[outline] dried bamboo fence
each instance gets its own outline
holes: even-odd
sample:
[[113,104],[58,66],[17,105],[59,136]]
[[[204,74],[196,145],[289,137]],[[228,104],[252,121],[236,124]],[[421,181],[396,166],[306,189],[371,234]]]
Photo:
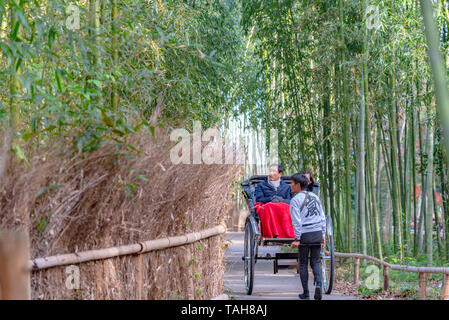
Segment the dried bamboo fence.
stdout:
[[360,260],[367,260],[372,261],[383,266],[383,291],[389,291],[389,269],[407,272],[418,273],[419,275],[419,296],[421,300],[425,300],[426,298],[427,274],[434,273],[443,274],[442,297],[443,300],[449,300],[449,267],[419,267],[391,264],[374,257],[357,253],[342,253],[336,252],[334,256],[342,258],[350,258],[354,259],[354,283],[359,284],[359,272]]
[[[28,261],[28,265],[26,269],[31,272],[44,269],[60,266],[78,264],[91,261],[106,259],[135,254],[141,254],[157,250],[161,250],[189,244],[208,238],[220,235],[226,233],[226,227],[222,224],[215,227],[192,233],[186,234],[181,236],[169,237],[116,247],[73,253],[33,259]],[[28,284],[26,288],[27,292],[23,293],[14,293],[10,295],[7,293],[11,290],[6,290],[8,284],[17,281],[15,275],[0,277],[4,285],[0,286],[3,290],[3,298],[7,299],[11,296],[11,299],[29,299],[29,273],[28,271],[26,277],[28,280],[24,281]],[[0,262],[0,275],[8,273],[16,268],[5,267]],[[9,250],[11,257],[16,255],[14,250]],[[140,288],[143,282],[137,279]],[[12,259],[2,259],[0,260],[7,261]],[[2,248],[0,242],[0,249]],[[143,290],[139,288],[139,291]]]

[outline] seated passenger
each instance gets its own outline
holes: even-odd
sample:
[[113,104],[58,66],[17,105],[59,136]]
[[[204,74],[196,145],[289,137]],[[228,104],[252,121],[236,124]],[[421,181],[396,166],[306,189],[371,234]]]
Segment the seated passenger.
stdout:
[[319,192],[320,184],[317,182],[315,182],[312,173],[309,171],[303,171],[299,173],[302,174],[306,176],[308,178],[309,182],[308,187],[307,185],[306,191],[313,192],[317,195],[319,196]]
[[281,179],[283,169],[281,165],[274,164],[270,166],[269,177],[264,181],[259,183],[256,187],[255,196],[256,194],[256,202],[266,203],[271,202],[283,202],[289,204],[291,197],[291,191],[290,186]]
[[291,190],[288,184],[281,180],[283,169],[280,165],[272,165],[270,168],[270,174],[267,179],[256,186],[256,198],[255,209],[261,220],[262,228],[262,238],[294,238],[294,231],[291,220],[290,209]]

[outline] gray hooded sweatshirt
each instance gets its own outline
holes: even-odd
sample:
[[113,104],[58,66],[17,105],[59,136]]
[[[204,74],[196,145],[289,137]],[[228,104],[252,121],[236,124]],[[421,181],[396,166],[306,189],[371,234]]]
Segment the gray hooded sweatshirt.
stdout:
[[[312,232],[318,231],[322,231],[324,237],[326,230],[326,219],[322,207],[321,202],[318,196],[312,192],[302,191],[292,198],[290,204],[290,212],[295,235],[296,239],[300,240],[302,234]],[[307,202],[304,206],[302,211],[300,212],[301,207],[306,197],[307,192],[309,195]]]

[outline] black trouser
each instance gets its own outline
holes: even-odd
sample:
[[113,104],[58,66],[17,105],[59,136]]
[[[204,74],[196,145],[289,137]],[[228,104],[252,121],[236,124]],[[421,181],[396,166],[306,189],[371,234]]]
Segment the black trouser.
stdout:
[[317,231],[315,232],[305,233],[301,235],[300,244],[298,251],[299,255],[299,263],[300,277],[302,285],[304,292],[309,292],[308,287],[308,269],[309,251],[310,253],[310,263],[314,276],[316,285],[321,287],[321,281],[320,256],[321,246],[302,246],[308,244],[318,244],[322,242],[322,231]]

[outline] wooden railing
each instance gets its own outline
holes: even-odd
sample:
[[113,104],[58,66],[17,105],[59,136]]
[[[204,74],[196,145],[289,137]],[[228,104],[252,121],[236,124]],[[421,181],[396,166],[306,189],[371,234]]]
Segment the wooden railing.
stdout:
[[213,236],[222,234],[226,232],[226,228],[223,224],[215,227],[203,230],[199,232],[190,233],[182,236],[169,237],[122,246],[108,248],[60,255],[34,259],[29,262],[29,268],[32,270],[37,270],[49,268],[57,266],[76,264],[91,261],[105,259],[127,255],[136,254],[140,254],[156,250],[160,250],[187,244],[191,243]]
[[59,266],[76,264],[134,254],[141,254],[156,250],[161,250],[191,243],[214,236],[226,233],[226,227],[222,224],[215,227],[192,233],[186,234],[181,236],[169,237],[127,245],[81,252],[65,254],[28,260],[29,252],[28,241],[26,235],[22,233],[7,231],[0,232],[0,300],[5,299],[30,299],[30,272]]
[[449,300],[449,267],[420,267],[408,266],[392,264],[371,256],[355,253],[342,253],[336,252],[334,256],[344,258],[350,258],[354,259],[354,283],[359,284],[359,274],[360,260],[367,260],[372,261],[383,266],[383,291],[389,291],[389,269],[415,273],[419,273],[419,296],[421,300],[426,299],[427,275],[433,273],[443,274],[442,293],[442,300]]

